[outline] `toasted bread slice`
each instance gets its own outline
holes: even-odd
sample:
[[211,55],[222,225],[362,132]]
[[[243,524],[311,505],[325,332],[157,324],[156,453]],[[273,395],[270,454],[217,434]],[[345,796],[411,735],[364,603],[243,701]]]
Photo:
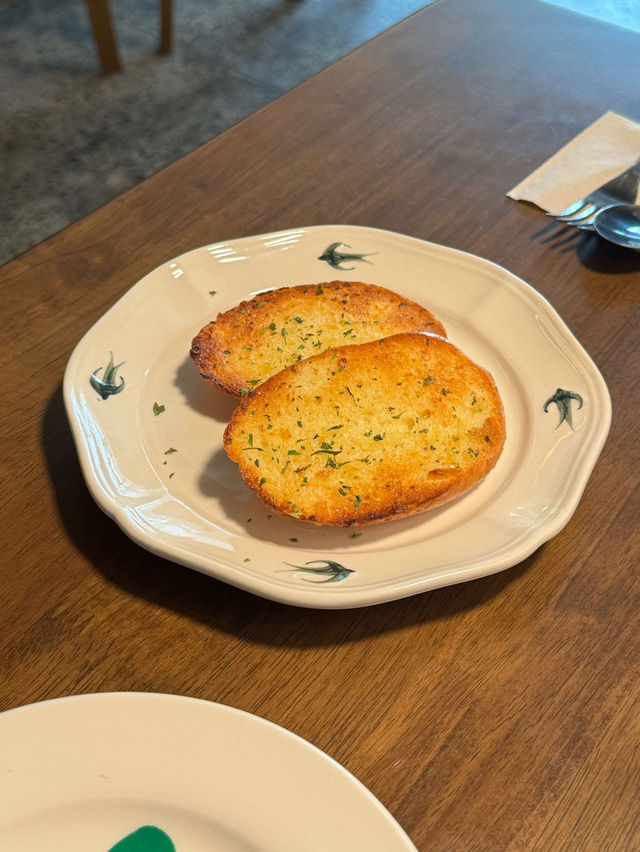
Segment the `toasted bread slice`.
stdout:
[[445,330],[430,312],[416,303],[382,287],[356,282],[331,281],[327,283],[293,286],[266,292],[223,313],[202,329],[192,342],[191,356],[204,378],[222,390],[238,397],[289,365],[331,347],[374,340],[404,331],[426,331],[445,336]]
[[439,506],[469,490],[491,470],[501,453],[506,434],[503,406],[492,376],[443,337],[419,333],[403,333],[377,341],[331,349],[304,360],[272,376],[242,400],[225,431],[224,444],[228,456],[237,463],[245,483],[273,509],[285,515],[319,524],[343,525],[375,523],[404,517]]

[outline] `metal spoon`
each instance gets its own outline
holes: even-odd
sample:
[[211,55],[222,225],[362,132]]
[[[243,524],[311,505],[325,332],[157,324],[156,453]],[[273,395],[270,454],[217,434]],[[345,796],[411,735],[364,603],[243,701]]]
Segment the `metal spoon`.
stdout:
[[640,205],[621,204],[606,207],[599,211],[592,223],[595,231],[603,238],[615,244],[636,250],[640,250]]

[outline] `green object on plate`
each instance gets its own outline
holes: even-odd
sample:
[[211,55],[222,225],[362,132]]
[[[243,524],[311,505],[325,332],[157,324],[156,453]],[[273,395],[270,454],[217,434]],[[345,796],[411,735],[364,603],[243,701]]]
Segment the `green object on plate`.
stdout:
[[367,263],[371,262],[364,259],[369,255],[358,253],[345,253],[338,250],[340,246],[351,248],[347,244],[339,242],[334,242],[327,247],[322,255],[318,257],[318,260],[326,262],[335,269],[351,271],[356,268],[353,266],[346,267],[341,265],[346,261],[361,261]]
[[109,852],[175,852],[175,846],[167,834],[159,828],[152,826],[143,826],[125,837],[109,850]]
[[572,430],[573,428],[571,403],[574,399],[578,404],[578,409],[582,408],[583,404],[583,400],[580,394],[559,388],[553,394],[544,404],[543,410],[547,414],[549,407],[552,403],[557,405],[560,418],[556,428],[560,426],[562,422],[566,421]]
[[102,379],[98,374],[102,367],[96,368],[90,377],[90,384],[99,394],[105,400],[110,396],[119,393],[124,389],[125,381],[123,377],[120,377],[119,381],[116,385],[117,371],[124,363],[114,364],[113,359],[113,353],[110,353],[109,361],[107,366],[104,370]]

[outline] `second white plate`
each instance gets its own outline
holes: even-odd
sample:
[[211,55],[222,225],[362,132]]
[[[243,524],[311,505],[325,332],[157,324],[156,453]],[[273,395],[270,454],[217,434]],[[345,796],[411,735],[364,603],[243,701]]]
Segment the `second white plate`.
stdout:
[[[378,603],[494,573],[516,564],[561,530],[573,514],[608,433],[611,416],[609,393],[596,366],[549,303],[535,290],[504,269],[481,258],[402,235],[356,226],[319,226],[246,238],[196,249],[160,266],[131,288],[76,346],[65,373],[64,398],[85,478],[96,501],[140,546],[256,594],[291,604],[322,608],[346,608]],[[191,338],[218,313],[266,289],[300,283],[316,283],[339,278],[383,285],[424,305],[443,322],[450,339],[494,376],[505,406],[508,436],[499,464],[480,485],[460,499],[440,509],[408,519],[354,530],[316,527],[273,515],[246,487],[222,448],[222,434],[236,402],[206,385],[189,359]]]
[[350,773],[318,749],[290,732],[259,717],[223,705],[185,697],[148,693],[105,693],[56,699],[0,713],[0,849],[16,852],[242,852],[416,852],[414,845],[380,802]]

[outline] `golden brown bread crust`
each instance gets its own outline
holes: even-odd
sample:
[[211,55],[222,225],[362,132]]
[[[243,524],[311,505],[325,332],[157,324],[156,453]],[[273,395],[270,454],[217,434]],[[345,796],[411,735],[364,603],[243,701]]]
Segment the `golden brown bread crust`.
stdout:
[[425,308],[385,288],[359,282],[332,281],[324,283],[286,287],[264,293],[223,313],[202,329],[192,342],[190,355],[203,377],[219,389],[239,397],[285,367],[328,348],[350,343],[360,343],[407,331],[426,331],[446,336],[443,326]]
[[500,456],[506,436],[503,405],[492,377],[446,339],[430,334],[405,333],[366,343],[329,350],[299,362],[271,377],[242,400],[225,431],[224,444],[228,456],[237,463],[245,483],[273,509],[288,516],[320,524],[343,525],[376,523],[416,514],[443,504],[469,490],[489,472]]

